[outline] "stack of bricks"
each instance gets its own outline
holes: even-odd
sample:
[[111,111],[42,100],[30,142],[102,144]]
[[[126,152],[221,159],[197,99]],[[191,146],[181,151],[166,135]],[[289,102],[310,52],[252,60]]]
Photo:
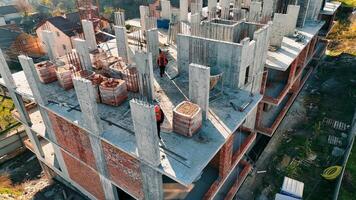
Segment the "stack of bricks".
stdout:
[[104,81],[100,84],[99,88],[101,100],[102,103],[113,106],[118,106],[122,104],[128,97],[128,95],[126,83],[124,80],[110,78],[110,79]]
[[188,137],[192,137],[201,128],[202,124],[202,109],[197,105],[187,101],[184,101],[178,105],[173,111],[173,131],[177,133]]
[[68,64],[57,68],[56,71],[57,78],[60,85],[60,86],[66,90],[72,89],[73,88],[72,71],[74,66],[70,64]]
[[35,65],[36,70],[38,75],[41,82],[46,84],[49,83],[53,82],[57,80],[56,69],[56,67],[52,62],[46,61],[39,63]]
[[96,74],[95,72],[88,70],[81,70],[83,71],[79,71],[73,74],[73,76],[81,77],[91,81],[96,95],[96,101],[100,103],[101,101],[100,99],[99,86],[102,82],[108,79],[108,78],[100,74]]
[[93,64],[94,62],[93,67],[98,70],[99,70],[103,68],[102,64],[102,60],[105,60],[107,57],[107,55],[105,51],[99,48],[99,49],[96,50],[90,53],[93,55]]
[[102,69],[107,69],[112,65],[113,65],[119,61],[119,58],[115,56],[109,56],[104,59],[98,60],[97,65],[98,63],[98,66]]
[[132,67],[134,68],[129,68],[123,71],[123,78],[126,82],[127,87],[128,91],[136,93],[139,91],[138,76],[138,72],[136,67]]

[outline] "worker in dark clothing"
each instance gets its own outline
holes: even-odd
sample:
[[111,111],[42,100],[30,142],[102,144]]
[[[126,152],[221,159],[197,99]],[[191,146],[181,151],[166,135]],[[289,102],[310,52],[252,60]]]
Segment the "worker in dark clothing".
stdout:
[[159,139],[162,140],[160,132],[161,130],[161,125],[164,121],[165,116],[162,110],[159,105],[155,105],[154,109],[155,109],[156,120],[157,126],[157,130]]
[[160,75],[162,78],[165,73],[165,69],[167,64],[168,64],[168,60],[164,52],[160,49],[159,50],[159,55],[157,59],[157,65],[159,66],[160,70]]

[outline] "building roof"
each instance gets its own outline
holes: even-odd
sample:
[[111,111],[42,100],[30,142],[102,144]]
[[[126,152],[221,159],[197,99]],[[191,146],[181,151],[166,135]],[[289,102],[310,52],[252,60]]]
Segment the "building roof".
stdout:
[[[44,24],[45,22],[49,22],[50,23],[54,26],[60,30],[65,34],[70,37],[73,36],[75,36],[77,32],[81,31],[81,25],[70,20],[70,19],[62,17],[63,16],[57,16],[55,17],[49,18],[45,21],[39,24],[37,28],[38,28]],[[71,18],[72,20],[75,18]]]
[[17,13],[19,12],[17,8],[13,5],[9,5],[7,6],[1,6],[0,9],[0,16],[3,15],[11,14],[13,13]]
[[16,38],[22,33],[21,29],[20,29],[15,25],[7,25],[3,26],[0,26],[0,36],[1,34],[0,41],[0,48],[4,50],[5,50],[9,49],[11,45],[15,42]]
[[66,20],[67,19],[73,23],[78,24],[76,25],[81,25],[81,21],[80,14],[79,12],[72,12],[74,13],[69,13],[64,16],[66,16]]

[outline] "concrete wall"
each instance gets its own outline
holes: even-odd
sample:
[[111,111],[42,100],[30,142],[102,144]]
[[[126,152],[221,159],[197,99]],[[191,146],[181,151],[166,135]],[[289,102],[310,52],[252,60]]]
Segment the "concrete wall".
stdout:
[[228,42],[219,41],[200,37],[182,35],[178,35],[177,41],[178,45],[178,53],[177,57],[178,63],[178,69],[180,73],[188,73],[189,65],[192,63],[198,64],[210,67],[218,67],[224,74],[224,84],[229,86],[233,88],[238,88],[241,81],[240,78],[240,73],[243,69],[252,64],[253,56],[249,55],[248,56],[248,52],[254,49],[254,42],[246,42],[244,45]]

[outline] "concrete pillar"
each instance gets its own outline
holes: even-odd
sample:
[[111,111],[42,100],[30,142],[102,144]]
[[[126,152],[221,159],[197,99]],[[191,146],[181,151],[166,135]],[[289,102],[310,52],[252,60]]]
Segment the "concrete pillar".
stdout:
[[265,0],[263,1],[262,16],[262,22],[266,23],[266,22],[271,20],[273,12],[273,10],[274,0]]
[[261,18],[262,8],[262,2],[258,2],[252,1],[254,2],[251,2],[250,8],[248,16],[248,21],[251,22],[259,22]]
[[307,20],[315,21],[318,20],[318,16],[319,16],[322,4],[322,0],[310,0],[309,3],[308,9],[307,12]]
[[131,113],[132,117],[135,134],[137,144],[138,152],[140,159],[154,166],[159,166],[161,162],[160,161],[159,140],[157,132],[156,118],[155,115],[154,106],[146,102],[134,99],[130,101]]
[[235,135],[231,135],[223,146],[220,151],[219,168],[219,177],[222,178],[226,177],[231,167],[232,162],[233,150],[233,139]]
[[276,13],[274,15],[272,29],[270,40],[270,45],[273,46],[277,47],[281,47],[283,39],[284,35],[285,37],[286,30],[286,26],[285,24],[287,16],[286,14]]
[[78,55],[79,58],[82,65],[83,69],[89,70],[93,70],[92,64],[90,56],[88,44],[85,40],[78,38],[77,38],[73,40],[74,46]]
[[116,26],[121,26],[125,27],[125,12],[123,10],[119,10],[121,11],[114,12],[114,22]]
[[[48,134],[49,140],[54,143],[57,144],[57,139],[53,131],[53,128],[47,112],[45,108],[43,106],[47,105],[48,103],[48,99],[47,92],[44,90],[43,85],[40,81],[33,62],[32,58],[28,57],[24,55],[20,55],[19,57],[18,55],[19,60],[24,72],[27,80],[29,84],[35,100],[36,102],[39,106],[39,110],[41,114],[46,130]],[[54,152],[64,177],[69,177],[67,168],[63,158],[61,150],[55,145],[53,145]]]
[[300,11],[298,17],[298,21],[297,23],[298,27],[303,27],[305,23],[307,17],[309,5],[311,0],[301,0],[303,1],[298,1],[298,5],[300,6]]
[[217,8],[217,0],[208,0],[208,19],[210,20],[216,18]]
[[188,9],[189,5],[188,4],[188,0],[180,0],[180,21],[188,21]]
[[287,10],[287,14],[288,16],[286,20],[288,20],[288,23],[286,23],[286,35],[288,35],[292,36],[294,34],[296,27],[299,13],[300,7],[301,6],[295,5],[288,5]]
[[127,29],[123,26],[114,26],[115,33],[117,46],[118,50],[118,54],[127,64],[129,61],[129,52],[128,40],[126,30]]
[[54,42],[56,41],[55,38],[55,36],[53,32],[47,30],[43,30],[42,33],[43,42],[44,42],[46,48],[47,54],[49,58],[51,61],[55,61],[58,57],[58,55],[56,47]]
[[89,138],[93,152],[96,163],[97,168],[99,172],[101,181],[104,191],[106,199],[115,199],[115,191],[110,181],[104,177],[108,177],[108,173],[103,151],[102,148],[100,137],[103,131],[103,127],[99,116],[98,107],[96,100],[96,93],[93,86],[91,81],[87,79],[80,77],[74,77],[73,81],[79,104],[82,111],[82,121],[80,122],[86,129],[90,131]]
[[203,1],[201,0],[192,0],[191,3],[191,14],[197,14],[197,13],[201,15],[202,13]]
[[210,83],[210,67],[208,67],[196,64],[190,64],[189,67],[189,99],[194,103],[198,104],[203,111],[203,118],[208,119],[209,105]]
[[97,49],[97,44],[96,39],[95,32],[93,24],[93,22],[88,20],[82,20],[83,31],[85,36],[85,41],[87,42],[89,50],[92,51],[96,49]]
[[162,174],[161,174],[155,170],[148,166],[144,164],[141,164],[140,166],[142,177],[143,183],[144,199],[151,200],[163,200],[163,187]]
[[220,2],[221,12],[221,19],[229,19],[230,13],[230,0],[220,0],[219,4]]
[[26,112],[25,106],[22,99],[15,91],[16,91],[16,87],[15,82],[12,76],[12,74],[3,54],[1,48],[0,50],[0,71],[1,77],[2,77],[10,95],[13,101],[18,113],[19,113],[21,122],[26,126],[24,126],[28,137],[33,145],[35,153],[38,157],[44,157],[44,154],[39,141],[36,135],[31,131],[29,127],[32,125],[31,122],[30,118],[27,111]]
[[166,19],[170,19],[171,17],[171,4],[169,0],[161,0],[161,10],[162,8],[161,14],[161,18]]
[[200,33],[200,29],[201,15],[199,13],[191,15],[191,35],[196,36],[198,36]]
[[146,30],[145,23],[146,25],[146,18],[149,17],[149,8],[150,7],[141,5],[139,8],[140,12],[140,18],[141,26],[142,30]]
[[148,101],[148,102],[152,102],[155,98],[154,85],[154,79],[153,70],[152,55],[151,53],[137,52],[136,53],[134,57],[137,69],[138,69],[139,75],[139,90],[141,97]]
[[157,62],[156,61],[159,55],[159,40],[158,29],[156,28],[152,29],[147,30],[147,35],[146,33],[147,39],[147,52],[151,53],[152,55],[152,61],[154,66],[157,66]]

